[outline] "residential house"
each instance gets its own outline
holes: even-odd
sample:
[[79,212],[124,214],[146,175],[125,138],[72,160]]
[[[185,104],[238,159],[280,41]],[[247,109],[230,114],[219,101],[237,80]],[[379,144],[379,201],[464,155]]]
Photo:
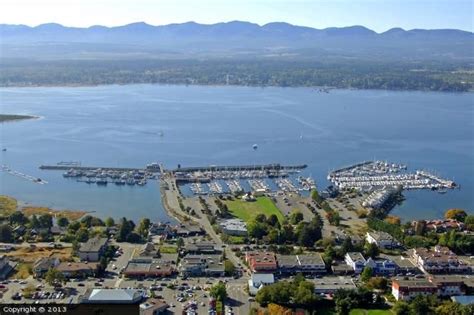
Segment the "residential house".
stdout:
[[160,237],[162,239],[167,239],[173,236],[174,232],[172,228],[169,224],[159,222],[157,223],[153,223],[150,227],[148,233],[149,238],[156,236]]
[[443,296],[463,295],[466,294],[465,284],[462,278],[454,276],[431,276],[428,280],[438,287],[438,295]]
[[366,237],[367,242],[373,244],[377,245],[377,247],[384,249],[391,249],[400,246],[399,242],[394,239],[391,235],[385,232],[377,231],[370,231],[372,232],[367,232]]
[[361,273],[365,266],[367,262],[366,260],[360,252],[347,252],[345,256],[345,260],[346,264],[350,266],[354,271],[357,274]]
[[425,279],[412,279],[408,280],[400,279],[392,279],[392,294],[396,300],[401,300],[405,301],[410,300],[417,295],[437,295],[438,289],[436,285]]
[[365,266],[370,267],[375,275],[384,276],[395,275],[397,271],[397,266],[392,260],[386,259],[375,259],[369,258],[366,262]]
[[108,239],[106,238],[95,237],[90,239],[86,242],[81,244],[80,248],[78,251],[78,255],[81,260],[95,262],[100,260],[100,258],[105,251],[108,243]]
[[413,258],[419,268],[426,272],[435,274],[440,273],[471,273],[471,267],[467,263],[460,259],[451,251],[447,247],[435,246],[433,250],[428,249],[424,248],[417,248],[411,251],[412,258]]

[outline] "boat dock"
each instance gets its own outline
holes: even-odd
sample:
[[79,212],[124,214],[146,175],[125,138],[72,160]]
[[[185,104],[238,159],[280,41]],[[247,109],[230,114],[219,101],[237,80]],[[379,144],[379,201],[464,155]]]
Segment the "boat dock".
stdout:
[[174,173],[178,172],[182,173],[203,172],[233,171],[292,171],[301,170],[307,167],[307,164],[284,166],[277,163],[275,164],[251,165],[229,166],[218,166],[214,165],[198,167],[181,167],[171,170]]
[[414,173],[406,172],[407,167],[403,164],[398,164],[381,161],[357,163],[351,167],[346,167],[329,173],[328,178],[334,185],[340,189],[356,189],[366,191],[371,191],[385,187],[400,187],[405,190],[416,189],[425,189],[438,190],[455,188],[457,185],[452,181],[441,178],[426,171],[422,171],[418,170]]
[[30,181],[34,183],[41,184],[47,184],[48,182],[39,178],[29,175],[22,173],[18,171],[13,170],[9,167],[6,165],[2,165],[0,169],[2,171],[11,175],[19,177],[26,180]]

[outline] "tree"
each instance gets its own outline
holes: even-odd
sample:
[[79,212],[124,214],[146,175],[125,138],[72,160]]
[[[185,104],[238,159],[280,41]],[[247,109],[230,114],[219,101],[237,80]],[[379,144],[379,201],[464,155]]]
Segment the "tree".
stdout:
[[426,296],[418,295],[410,302],[409,309],[410,307],[410,314],[429,314],[431,309],[431,300],[429,300]]
[[65,282],[65,278],[63,274],[56,269],[54,268],[52,268],[48,270],[45,275],[45,280],[48,284],[52,286],[56,284],[60,284]]
[[230,276],[234,275],[235,271],[235,267],[233,263],[229,260],[225,260],[224,263],[224,269],[226,276]]
[[126,240],[129,234],[133,231],[135,226],[133,222],[128,220],[124,217],[123,217],[120,222],[120,226],[117,235],[117,240],[118,242],[122,242]]
[[143,237],[146,237],[148,234],[148,230],[151,224],[151,223],[149,218],[143,218],[140,222],[138,226],[137,232]]
[[182,239],[181,237],[177,239],[176,244],[178,248],[179,249],[183,247],[184,246],[184,242],[183,237]]
[[265,223],[267,219],[265,215],[266,214],[260,213],[256,215],[254,219],[256,222]]
[[79,242],[86,242],[89,238],[89,230],[87,228],[83,227],[84,228],[80,228],[76,233],[76,240]]
[[267,234],[266,225],[256,220],[252,220],[247,224],[247,228],[249,236],[252,237],[259,239],[260,239]]
[[227,294],[225,282],[220,281],[210,289],[210,295],[216,299],[217,300],[223,302],[227,298]]
[[465,221],[463,220],[467,217],[467,213],[464,210],[460,209],[450,209],[445,212],[445,218],[448,219],[454,219],[460,221]]
[[470,231],[474,231],[474,215],[469,215],[465,218],[464,222],[466,226],[466,228]]
[[297,289],[293,299],[294,303],[298,305],[310,305],[314,304],[317,300],[317,299],[314,293],[314,284],[310,282],[306,281],[305,282],[303,277],[303,281],[300,282]]
[[332,245],[330,245],[325,248],[325,249],[323,257],[324,260],[327,265],[331,265],[335,258],[336,257],[336,253]]
[[346,298],[342,299],[338,299],[336,302],[336,313],[339,315],[348,315],[350,311],[352,308],[352,302],[349,298]]
[[37,216],[35,215],[34,214],[31,218],[30,223],[30,228],[34,228],[35,229],[40,227],[40,223]]
[[113,227],[115,224],[115,222],[113,218],[111,217],[109,217],[105,219],[105,225],[108,227]]
[[57,220],[57,225],[61,227],[67,227],[69,224],[69,220],[65,217],[59,217]]
[[132,232],[126,236],[126,242],[133,243],[140,243],[142,240],[142,238],[138,233]]
[[273,227],[277,227],[279,228],[280,226],[278,218],[275,214],[271,214],[267,219],[267,224]]
[[386,278],[382,277],[373,277],[369,279],[366,284],[367,288],[371,289],[371,290],[375,289],[379,290],[386,291],[387,289],[388,282]]
[[7,224],[2,224],[4,225],[0,225],[0,242],[12,242],[13,240],[13,234],[11,226],[10,226]]
[[290,216],[290,223],[294,225],[298,224],[299,223],[304,220],[303,214],[299,211],[294,211],[296,212],[292,212]]
[[343,256],[344,255],[348,252],[354,251],[353,250],[353,246],[352,241],[350,237],[346,237],[343,242],[341,246],[342,252]]
[[396,302],[393,308],[393,312],[397,315],[409,315],[410,313],[410,308],[408,303],[400,300]]
[[366,243],[365,248],[364,248],[366,256],[373,258],[377,257],[379,254],[379,249],[375,243]]
[[28,222],[28,218],[25,216],[23,212],[19,211],[16,211],[12,213],[9,218],[10,220],[10,224],[13,225],[24,225]]
[[364,282],[368,282],[371,278],[373,275],[373,269],[371,267],[367,266],[365,266],[361,274],[361,280]]
[[317,204],[321,203],[323,199],[321,197],[316,189],[313,189],[311,192],[311,196],[312,200],[314,200]]
[[44,228],[48,228],[48,229],[52,227],[53,226],[53,222],[51,214],[42,214],[44,215],[40,215],[38,219],[40,227]]

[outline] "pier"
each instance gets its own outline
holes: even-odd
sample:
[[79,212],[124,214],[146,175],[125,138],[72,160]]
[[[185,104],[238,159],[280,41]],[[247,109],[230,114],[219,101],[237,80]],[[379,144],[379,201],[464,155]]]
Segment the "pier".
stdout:
[[278,164],[264,164],[262,165],[257,165],[223,166],[216,166],[214,165],[198,167],[181,167],[171,170],[173,172],[181,172],[185,173],[198,172],[205,172],[228,171],[262,171],[266,170],[271,171],[285,171],[300,170],[306,168],[307,166],[306,164],[298,165],[285,166]]
[[39,178],[29,175],[22,173],[18,171],[13,170],[9,167],[5,165],[2,165],[0,169],[2,171],[11,175],[19,177],[26,180],[30,181],[34,183],[41,184],[47,184],[48,182]]
[[86,166],[64,165],[41,165],[39,168],[43,170],[50,170],[67,171],[71,170],[82,171],[90,171],[100,169],[106,171],[116,171],[120,172],[139,171],[145,171],[145,168],[135,168],[113,167],[106,167]]

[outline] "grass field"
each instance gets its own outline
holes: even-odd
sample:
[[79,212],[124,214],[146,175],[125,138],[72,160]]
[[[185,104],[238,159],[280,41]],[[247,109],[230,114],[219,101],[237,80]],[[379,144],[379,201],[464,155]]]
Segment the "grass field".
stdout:
[[21,208],[23,212],[26,216],[39,215],[46,214],[50,214],[54,217],[65,217],[69,220],[72,221],[77,220],[84,216],[87,212],[85,211],[81,211],[59,210],[53,210],[49,208],[45,207],[35,207],[30,206],[26,207]]
[[70,258],[72,253],[72,248],[67,248],[55,249],[43,247],[30,248],[26,247],[22,247],[4,254],[7,256],[11,258],[24,263],[28,264],[32,264],[38,259],[44,257],[56,257],[62,260],[66,260]]
[[352,309],[349,314],[352,315],[392,315],[394,314],[391,310],[387,309]]
[[0,195],[0,215],[4,216],[7,215],[8,215],[17,210],[17,200],[8,196]]
[[176,254],[178,251],[177,247],[171,246],[161,246],[160,249],[160,253],[165,254]]
[[224,201],[228,208],[231,213],[235,216],[247,222],[257,215],[262,213],[268,216],[275,214],[278,218],[281,223],[285,219],[283,215],[270,198],[266,197],[258,197],[256,201],[249,202],[237,199]]

